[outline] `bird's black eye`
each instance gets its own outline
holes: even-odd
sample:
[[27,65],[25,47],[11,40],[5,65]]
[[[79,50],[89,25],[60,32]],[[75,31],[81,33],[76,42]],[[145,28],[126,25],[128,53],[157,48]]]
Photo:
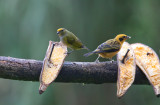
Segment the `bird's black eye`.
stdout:
[[120,41],[123,41],[123,38],[119,38]]
[[126,36],[123,36],[124,39]]

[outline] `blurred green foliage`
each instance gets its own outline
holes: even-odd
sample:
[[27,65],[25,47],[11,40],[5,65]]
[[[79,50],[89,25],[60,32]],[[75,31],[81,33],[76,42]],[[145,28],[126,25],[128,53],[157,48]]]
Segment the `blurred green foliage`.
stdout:
[[[148,45],[154,49],[159,56],[160,20],[160,0],[25,0],[0,0],[0,56],[8,56],[20,58],[31,59],[43,60],[48,44],[49,40],[60,41],[56,33],[57,28],[63,27],[71,31],[77,35],[83,42],[87,46],[92,50],[96,48],[99,44],[107,40],[116,36],[116,34],[123,33],[133,37],[127,42],[132,43],[140,42]],[[126,104],[135,105],[159,105],[160,101],[154,94],[153,90],[151,86],[139,85],[133,85],[122,99],[118,99],[116,96],[116,83],[112,84],[103,84],[99,85],[91,84],[87,84],[83,86],[82,84],[60,83],[55,83],[49,87],[45,93],[41,95],[38,94],[39,82],[28,82],[18,81],[12,80],[0,79],[0,105],[12,105],[10,104],[19,105],[76,105],[128,105]],[[86,58],[82,55],[88,51],[82,50],[80,51],[76,51],[67,57],[67,60],[72,61],[94,61],[97,56],[96,55]]]

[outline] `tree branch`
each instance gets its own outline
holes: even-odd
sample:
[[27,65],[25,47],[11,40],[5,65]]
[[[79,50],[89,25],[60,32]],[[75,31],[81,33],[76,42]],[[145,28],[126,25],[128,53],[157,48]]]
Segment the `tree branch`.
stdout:
[[[64,82],[69,83],[67,82],[74,83],[92,83],[96,84],[107,83],[116,83],[117,79],[117,64],[115,60],[113,63],[109,62],[103,62],[99,63],[91,62],[65,62],[60,73],[55,81],[58,82]],[[21,59],[9,57],[5,57],[1,56],[0,59],[0,78],[11,79],[15,80],[34,81],[39,81],[40,72],[42,67],[42,61],[33,60],[29,59]],[[149,83],[145,76],[137,66],[136,76],[134,84],[149,84]]]

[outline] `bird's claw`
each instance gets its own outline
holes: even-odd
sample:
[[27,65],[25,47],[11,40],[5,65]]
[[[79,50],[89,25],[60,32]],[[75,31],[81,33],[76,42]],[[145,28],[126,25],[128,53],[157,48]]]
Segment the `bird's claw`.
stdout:
[[72,53],[74,51],[69,51],[71,52],[67,52],[63,53],[68,55]]
[[112,63],[115,61],[113,60],[109,61]]
[[99,60],[95,60],[96,63],[100,63],[100,61]]
[[111,58],[109,58],[110,62],[113,63],[115,61]]
[[68,55],[72,53],[69,52],[65,52],[67,53],[63,53]]

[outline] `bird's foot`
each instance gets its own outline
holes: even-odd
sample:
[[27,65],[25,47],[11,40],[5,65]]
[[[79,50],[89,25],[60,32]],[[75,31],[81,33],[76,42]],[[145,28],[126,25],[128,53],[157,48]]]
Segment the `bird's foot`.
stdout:
[[95,61],[97,63],[101,63],[99,61],[99,57],[100,57],[99,55]]
[[74,51],[70,51],[70,52],[63,53],[69,55],[70,54]]
[[96,63],[100,63],[100,61],[99,60],[95,60]]
[[109,61],[112,63],[115,61],[113,60]]
[[68,55],[72,53],[69,52],[65,52],[67,53],[63,53]]
[[109,59],[112,64],[113,62],[115,61],[111,58]]

